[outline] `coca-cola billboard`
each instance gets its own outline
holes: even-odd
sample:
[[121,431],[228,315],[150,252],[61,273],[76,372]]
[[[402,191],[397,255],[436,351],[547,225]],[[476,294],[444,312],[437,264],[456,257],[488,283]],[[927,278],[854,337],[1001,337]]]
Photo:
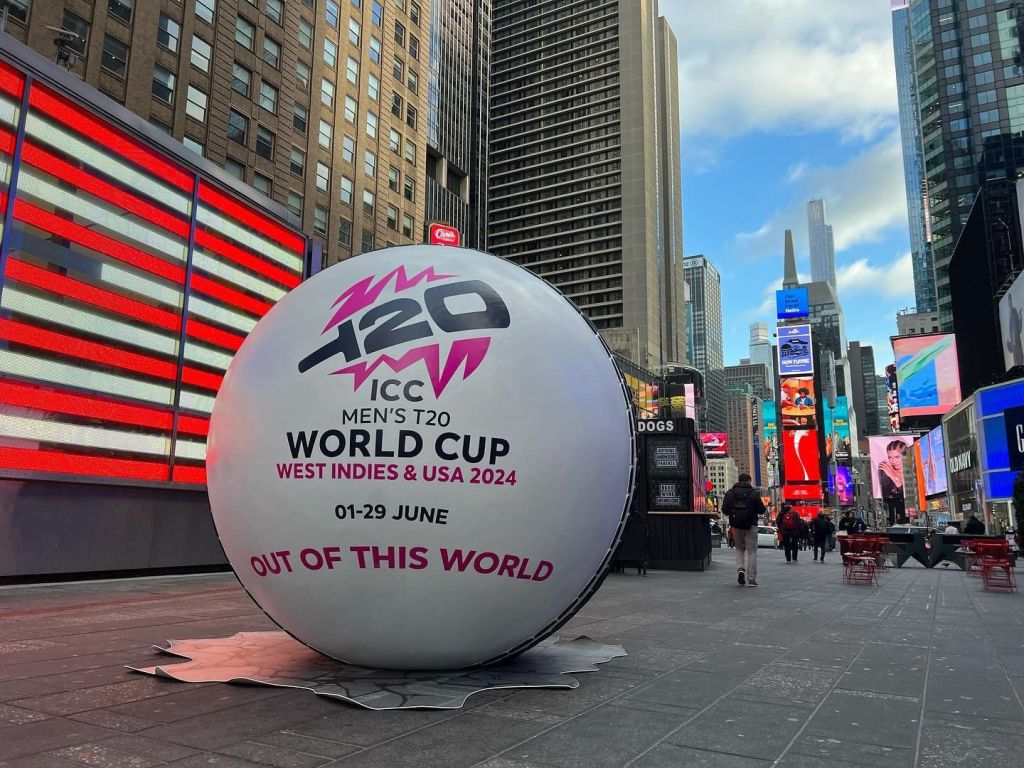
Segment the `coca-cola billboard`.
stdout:
[[448,225],[437,223],[430,223],[428,230],[428,243],[434,245],[460,246],[461,241],[461,235],[458,229]]

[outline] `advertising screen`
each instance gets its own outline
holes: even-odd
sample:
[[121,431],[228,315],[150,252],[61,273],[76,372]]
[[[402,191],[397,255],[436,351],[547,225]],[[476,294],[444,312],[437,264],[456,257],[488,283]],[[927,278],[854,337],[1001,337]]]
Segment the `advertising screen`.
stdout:
[[920,439],[921,470],[924,482],[925,495],[930,496],[947,493],[947,486],[945,452],[942,427],[939,426]]
[[822,497],[821,485],[815,484],[810,485],[785,485],[783,488],[783,495],[785,500],[789,501],[793,500],[800,501],[820,501]]
[[893,338],[893,345],[899,391],[899,409],[901,418],[944,414],[960,402],[961,398],[955,336],[951,334],[934,334],[923,336]]
[[914,437],[907,435],[868,436],[872,476],[872,494],[874,498],[886,500],[904,500],[904,483],[902,461],[903,454],[913,443]]
[[706,457],[711,458],[720,458],[728,456],[728,437],[727,433],[701,433],[700,438],[703,445]]
[[795,482],[816,482],[821,480],[820,465],[818,447],[818,433],[816,429],[794,429],[782,431],[782,436],[785,478],[786,483]]
[[770,462],[777,461],[779,448],[778,441],[778,436],[776,404],[774,401],[762,401],[762,452],[766,460]]
[[853,506],[855,502],[855,488],[850,467],[840,465],[836,467],[834,475],[831,479],[831,490],[836,496],[841,506]]
[[999,301],[999,318],[1001,330],[1001,340],[1006,370],[1024,365],[1024,272],[1014,280],[1007,293]]
[[783,377],[813,373],[813,357],[811,343],[811,331],[809,325],[796,325],[794,326],[779,326],[778,331],[778,344],[779,374]]
[[783,428],[816,428],[816,395],[812,376],[784,378],[781,383],[781,394],[780,403]]
[[809,316],[809,307],[808,288],[802,288],[776,290],[777,318],[781,320],[785,320],[805,317]]
[[899,387],[897,381],[896,364],[888,364],[885,369],[886,397],[886,405],[890,427],[893,431],[897,431],[901,428],[900,417]]

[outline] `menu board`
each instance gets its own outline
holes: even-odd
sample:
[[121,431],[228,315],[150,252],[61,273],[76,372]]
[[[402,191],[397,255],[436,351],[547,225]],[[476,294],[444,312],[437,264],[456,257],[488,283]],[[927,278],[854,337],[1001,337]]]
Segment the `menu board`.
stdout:
[[647,436],[645,442],[647,477],[647,505],[650,512],[678,513],[691,512],[690,483],[690,460],[691,446],[689,437],[658,436]]

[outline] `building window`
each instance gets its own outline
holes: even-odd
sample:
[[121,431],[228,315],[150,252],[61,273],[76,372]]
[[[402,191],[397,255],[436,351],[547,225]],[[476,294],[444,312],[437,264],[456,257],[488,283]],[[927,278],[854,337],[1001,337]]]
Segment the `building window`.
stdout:
[[374,215],[375,205],[375,195],[370,189],[363,189],[363,211],[364,215],[372,217]]
[[318,142],[320,146],[326,149],[330,149],[331,147],[333,129],[331,124],[324,119],[320,119],[318,133]]
[[197,35],[193,35],[192,41],[191,60],[192,65],[204,73],[209,73],[212,54],[212,48],[210,44],[202,38]]
[[381,58],[382,45],[380,40],[374,36],[371,36],[370,41],[370,58],[372,62],[379,65]]
[[347,248],[351,248],[352,228],[352,221],[343,218],[339,220],[338,241],[339,245]]
[[409,12],[410,20],[419,27],[421,13],[419,5],[415,2],[411,2]]
[[313,28],[310,22],[303,18],[300,18],[298,28],[298,38],[301,45],[308,50],[312,51],[313,37]]
[[244,180],[245,176],[245,168],[243,164],[233,159],[230,158],[226,159],[224,167],[226,172],[231,176],[240,180]]
[[129,47],[110,35],[105,35],[104,42],[101,67],[106,71],[120,78],[124,78],[126,70],[128,51]]
[[[215,0],[196,0],[195,11],[196,16],[202,20],[212,25],[214,20],[215,8]],[[111,6],[111,11],[113,5],[117,0],[110,0]]]
[[279,25],[283,23],[283,6],[284,0],[266,0],[265,5],[265,11],[268,18]]
[[293,146],[290,151],[290,156],[289,169],[291,173],[299,177],[303,177],[305,169],[305,153],[298,148]]
[[372,178],[375,177],[376,171],[376,163],[377,159],[375,154],[367,149],[364,156],[364,171],[365,175]]
[[255,148],[256,154],[269,160],[273,160],[274,151],[275,135],[268,129],[261,125],[257,127],[256,144]]
[[411,163],[415,163],[416,159],[416,148],[414,143],[407,138],[405,141],[405,160]]
[[417,36],[410,35],[408,50],[410,57],[417,60],[419,59],[419,42]]
[[406,214],[403,214],[402,219],[402,233],[406,238],[411,238],[413,234],[413,221],[412,217]]
[[185,147],[203,157],[205,150],[203,144],[197,140],[194,139],[186,134],[182,139],[182,143]]
[[975,75],[976,85],[986,85],[994,82],[994,73],[990,70],[986,71],[980,72]]
[[309,65],[302,61],[297,61],[296,66],[296,82],[300,89],[308,94],[310,87],[311,73],[311,69]]
[[349,205],[353,205],[354,183],[349,177],[342,176],[340,184],[340,199],[342,203]]
[[248,98],[250,94],[252,72],[236,61],[233,64],[231,88]]
[[349,42],[357,47],[360,45],[361,27],[360,23],[353,18],[349,18],[348,36]]
[[228,133],[228,139],[244,145],[247,143],[248,118],[239,113],[234,110],[229,110]]
[[338,48],[337,44],[329,39],[324,38],[323,57],[324,62],[328,67],[332,68],[336,67]]
[[[111,15],[126,23],[130,22],[132,16],[134,4],[134,0],[108,0],[108,10]],[[210,21],[212,21],[212,9],[211,11]],[[197,15],[199,14],[199,10],[197,6]],[[212,0],[208,2],[212,6]]]
[[314,210],[313,225],[314,233],[323,237],[327,237],[328,225],[328,212],[326,208],[320,205],[315,205]]
[[281,47],[279,43],[272,38],[264,35],[263,46],[262,59],[276,69],[280,67],[280,59]]
[[371,111],[368,111],[366,118],[366,133],[369,138],[377,138],[379,121],[377,115]]
[[382,27],[383,19],[383,4],[375,0],[372,4],[371,11],[372,23],[379,28]]
[[995,122],[999,121],[999,113],[998,109],[993,109],[980,112],[979,119],[980,124]]
[[190,84],[187,91],[187,99],[186,114],[199,122],[205,122],[208,101],[208,97],[206,93],[195,86]]
[[405,199],[411,202],[414,202],[415,194],[415,179],[407,174],[404,183],[404,188],[403,195]]
[[66,47],[76,52],[81,56],[84,56],[87,44],[89,28],[89,24],[83,19],[70,11],[64,10],[63,15],[62,28],[74,33],[77,36],[72,40],[66,41]]
[[335,96],[335,85],[325,78],[323,78],[321,88],[321,103],[329,108],[333,109]]
[[349,96],[345,96],[345,101],[344,116],[346,121],[355,125],[357,114],[358,104],[355,99]]
[[380,79],[376,76],[372,74],[368,74],[368,95],[371,100],[375,101],[379,101],[380,83]]
[[984,66],[992,63],[992,55],[990,51],[986,51],[973,55],[972,60],[974,67]]
[[158,100],[168,104],[173,102],[175,83],[175,75],[164,67],[155,64],[152,82],[152,95]]
[[321,191],[325,192],[329,192],[330,169],[325,163],[318,161],[316,168],[316,188]]
[[271,178],[258,172],[254,172],[253,186],[264,195],[268,197],[272,196],[273,183]]
[[161,13],[159,19],[157,40],[159,44],[165,47],[171,51],[177,53],[179,44],[180,34],[180,24],[175,20],[165,14]]
[[368,229],[364,229],[362,235],[362,252],[365,253],[373,250],[374,246],[374,233]]
[[352,137],[345,135],[343,138],[343,146],[342,157],[344,162],[349,163],[354,163],[354,154],[356,142]]
[[396,92],[392,92],[391,110],[392,114],[401,119],[404,102],[402,97]]
[[389,189],[395,192],[399,192],[400,178],[400,173],[398,169],[390,165],[388,173],[388,185]]
[[406,122],[409,127],[415,130],[417,126],[417,111],[412,105],[407,105],[406,116]]
[[407,84],[410,91],[415,94],[418,94],[418,74],[414,71],[410,69],[408,77],[408,82]]
[[396,56],[393,61],[393,75],[396,81],[402,82],[404,78],[404,62]]
[[387,207],[387,228],[398,232],[398,209],[390,204]]
[[328,24],[337,30],[340,22],[340,9],[338,3],[333,0],[326,0],[325,13],[325,17]]
[[302,216],[304,200],[303,195],[293,190],[289,190],[287,198],[287,209],[292,213],[301,218]]
[[265,80],[261,81],[259,103],[262,108],[276,115],[278,95],[278,90],[271,84]]
[[296,103],[293,107],[293,127],[300,133],[305,134],[308,126],[308,108],[302,105]]
[[406,30],[403,24],[396,20],[394,23],[394,40],[397,45],[403,48],[405,44]]
[[398,155],[401,151],[401,135],[396,129],[391,129],[389,135],[389,146],[392,151]]
[[254,50],[255,26],[243,16],[238,16],[236,20],[235,31],[235,42],[249,50]]

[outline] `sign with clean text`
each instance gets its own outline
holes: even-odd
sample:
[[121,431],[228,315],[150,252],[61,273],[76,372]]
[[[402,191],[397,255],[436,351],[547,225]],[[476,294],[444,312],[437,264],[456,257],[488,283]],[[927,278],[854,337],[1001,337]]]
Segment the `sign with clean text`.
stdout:
[[431,223],[428,228],[428,244],[435,245],[459,246],[461,242],[461,233],[457,228],[447,225],[439,223]]

